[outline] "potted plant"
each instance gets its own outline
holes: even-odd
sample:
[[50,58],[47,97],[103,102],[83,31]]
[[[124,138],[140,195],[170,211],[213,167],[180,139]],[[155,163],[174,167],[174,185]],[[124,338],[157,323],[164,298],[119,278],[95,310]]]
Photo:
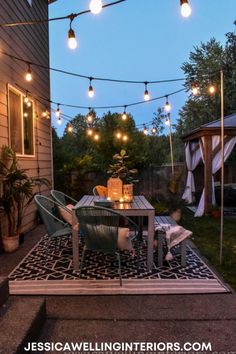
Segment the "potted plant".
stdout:
[[0,160],[0,181],[1,185],[0,206],[2,213],[4,213],[7,219],[7,235],[2,236],[3,249],[7,252],[12,252],[19,247],[19,237],[21,230],[23,217],[25,210],[32,200],[34,196],[34,191],[33,193],[34,186],[44,184],[48,185],[49,183],[45,178],[32,178],[27,175],[25,169],[21,169],[18,164],[15,152],[7,146],[2,146],[2,155],[4,158]]
[[122,149],[119,154],[116,154],[113,156],[114,164],[113,164],[109,166],[109,170],[107,172],[111,177],[112,178],[119,178],[123,183],[123,195],[124,201],[132,201],[133,195],[133,184],[138,182],[139,181],[135,178],[138,172],[138,170],[133,168],[130,168],[131,163],[129,160],[129,155],[127,155],[126,150]]

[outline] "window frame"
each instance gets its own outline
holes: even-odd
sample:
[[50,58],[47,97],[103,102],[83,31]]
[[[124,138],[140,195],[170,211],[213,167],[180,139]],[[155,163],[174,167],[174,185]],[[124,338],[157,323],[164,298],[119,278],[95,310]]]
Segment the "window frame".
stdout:
[[33,141],[33,154],[25,154],[24,151],[25,150],[24,143],[24,130],[23,103],[23,99],[25,95],[22,91],[9,84],[8,85],[8,127],[9,145],[11,148],[11,127],[10,106],[10,97],[9,92],[11,91],[20,96],[20,103],[21,107],[20,108],[21,122],[20,127],[21,125],[21,134],[20,134],[22,145],[22,153],[16,152],[16,156],[23,157],[31,158],[35,158],[35,117],[34,104],[34,100],[30,97],[29,97],[32,104],[32,127],[33,133],[32,131]]

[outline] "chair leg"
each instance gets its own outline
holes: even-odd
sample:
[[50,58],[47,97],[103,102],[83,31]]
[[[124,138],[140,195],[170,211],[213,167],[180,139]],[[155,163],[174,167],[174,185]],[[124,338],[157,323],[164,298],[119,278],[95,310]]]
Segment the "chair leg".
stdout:
[[86,247],[84,246],[82,254],[82,257],[80,263],[80,267],[79,278],[80,278],[82,270],[84,259],[85,257]]
[[115,254],[117,255],[118,263],[118,270],[120,281],[120,286],[122,286],[122,281],[121,268],[121,264],[120,253],[118,252]]

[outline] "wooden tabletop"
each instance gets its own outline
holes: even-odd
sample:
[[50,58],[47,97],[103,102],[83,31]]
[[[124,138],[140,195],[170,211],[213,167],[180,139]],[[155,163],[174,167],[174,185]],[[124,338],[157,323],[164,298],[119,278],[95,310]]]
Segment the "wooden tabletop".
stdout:
[[[125,210],[123,209],[130,210],[154,210],[153,206],[148,202],[144,196],[134,196],[134,200],[130,203],[124,202],[115,202],[113,208],[119,210]],[[76,204],[75,208],[83,206],[94,206],[94,201],[99,200],[99,196],[87,195],[86,195],[81,198],[81,200]]]

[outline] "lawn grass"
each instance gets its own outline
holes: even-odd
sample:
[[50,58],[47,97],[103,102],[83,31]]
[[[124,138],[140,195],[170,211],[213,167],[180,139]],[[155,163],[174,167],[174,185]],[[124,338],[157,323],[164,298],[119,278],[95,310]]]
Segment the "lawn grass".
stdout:
[[206,257],[215,268],[224,278],[226,282],[230,284],[236,291],[236,218],[224,217],[224,227],[223,250],[223,261],[221,266],[219,261],[220,247],[220,219],[215,219],[209,216],[205,216],[200,218],[196,218],[188,211],[184,211],[180,224],[187,229],[193,231],[193,241],[200,251],[202,255]]

